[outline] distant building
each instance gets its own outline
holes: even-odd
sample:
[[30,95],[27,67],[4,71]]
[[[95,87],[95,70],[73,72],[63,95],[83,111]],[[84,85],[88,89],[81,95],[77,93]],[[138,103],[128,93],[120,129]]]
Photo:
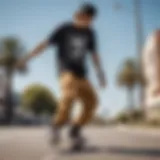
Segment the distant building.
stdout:
[[[156,115],[158,112],[156,111],[160,110],[160,30],[157,30],[148,37],[144,47],[142,58],[143,66],[143,71],[146,83],[145,90],[145,104],[147,108],[148,113],[154,117],[152,113],[152,111],[155,111]],[[159,112],[159,116],[160,118],[160,114]]]

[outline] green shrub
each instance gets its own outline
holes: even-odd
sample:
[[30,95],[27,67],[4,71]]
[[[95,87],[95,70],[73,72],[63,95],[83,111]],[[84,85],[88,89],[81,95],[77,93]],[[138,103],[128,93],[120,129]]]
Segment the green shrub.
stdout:
[[33,84],[29,86],[25,89],[25,90],[22,95],[22,105],[23,105],[25,109],[29,110],[35,114],[37,115],[44,114],[50,114],[54,113],[55,110],[57,105],[56,100],[53,96],[50,90],[46,87],[42,85],[38,84]]

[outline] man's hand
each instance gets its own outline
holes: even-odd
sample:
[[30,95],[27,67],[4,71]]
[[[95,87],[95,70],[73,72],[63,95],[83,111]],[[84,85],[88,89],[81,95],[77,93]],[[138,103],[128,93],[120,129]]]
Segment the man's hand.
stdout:
[[23,59],[17,62],[15,66],[16,68],[20,68],[20,69],[24,67],[25,67],[27,62],[34,57],[39,55],[40,54],[48,47],[49,43],[46,39],[45,41],[41,42],[34,50]]
[[15,68],[20,69],[22,69],[26,67],[26,65],[27,61],[24,59],[23,59],[19,61],[15,64]]
[[97,55],[99,54],[94,54],[93,53],[92,58],[97,74],[99,75],[97,75],[99,82],[100,86],[103,88],[107,87],[106,86],[106,82],[105,75],[102,68],[99,56]]

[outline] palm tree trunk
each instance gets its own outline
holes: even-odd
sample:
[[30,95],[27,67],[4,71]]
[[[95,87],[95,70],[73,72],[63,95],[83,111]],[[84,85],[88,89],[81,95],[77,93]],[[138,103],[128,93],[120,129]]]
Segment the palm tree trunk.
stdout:
[[12,93],[9,89],[8,92],[6,96],[5,103],[4,117],[5,119],[4,120],[5,124],[9,125],[10,124],[11,124],[13,117],[13,112],[12,97]]
[[128,90],[127,95],[128,106],[128,110],[131,111],[134,109],[134,99],[133,88],[132,87],[128,87],[127,90]]
[[11,72],[7,73],[9,74],[8,77],[8,85],[6,90],[6,94],[4,104],[4,108],[5,106],[4,111],[4,122],[6,125],[10,125],[12,122],[14,113],[13,110],[13,106],[12,91],[12,74]]

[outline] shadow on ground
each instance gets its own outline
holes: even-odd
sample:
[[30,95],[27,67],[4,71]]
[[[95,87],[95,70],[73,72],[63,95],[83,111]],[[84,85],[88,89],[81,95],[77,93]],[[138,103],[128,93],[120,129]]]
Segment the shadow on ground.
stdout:
[[91,147],[87,147],[82,150],[78,152],[73,151],[69,150],[65,149],[67,150],[63,150],[62,149],[61,154],[66,155],[64,154],[69,155],[67,154],[71,155],[74,154],[72,155],[79,154],[97,154],[95,155],[100,154],[115,154],[113,155],[117,154],[137,156],[145,156],[160,157],[160,149],[153,149],[137,148],[139,149],[135,148],[119,147],[99,147],[93,146]]

